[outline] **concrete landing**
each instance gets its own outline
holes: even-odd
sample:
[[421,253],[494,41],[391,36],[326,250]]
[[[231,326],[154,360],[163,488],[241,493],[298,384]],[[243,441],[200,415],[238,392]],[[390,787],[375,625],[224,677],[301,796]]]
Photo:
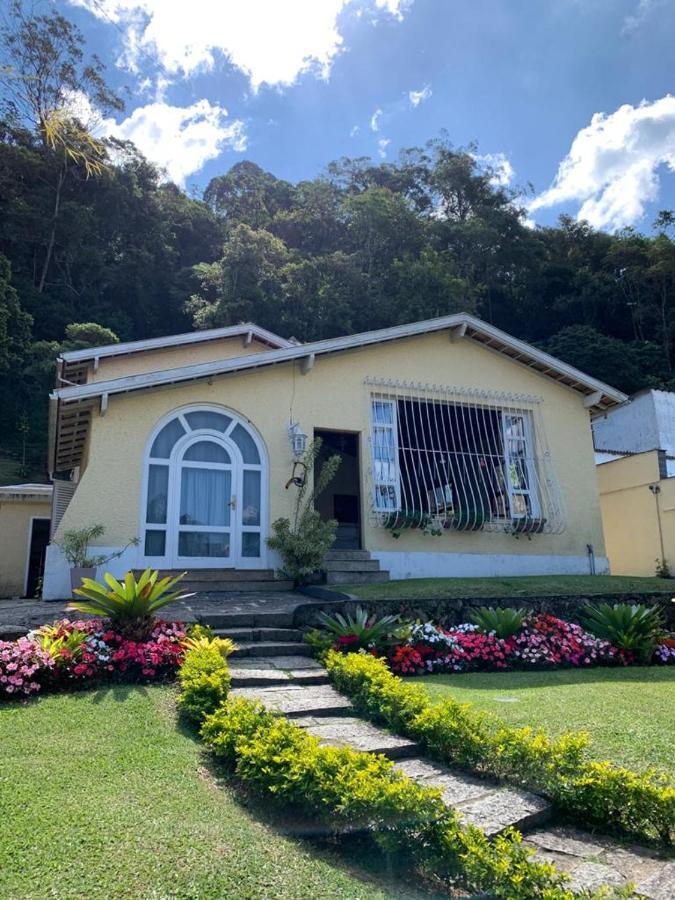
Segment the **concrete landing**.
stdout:
[[230,692],[230,696],[240,696],[253,701],[261,702],[271,711],[291,718],[316,715],[322,717],[347,714],[354,711],[351,702],[344,696],[328,685],[295,685],[264,688],[250,687],[238,688]]
[[458,810],[468,822],[481,828],[490,836],[495,836],[510,826],[522,831],[543,823],[551,816],[551,804],[543,798],[530,792],[503,785],[449,769],[441,764],[418,758],[412,758],[396,764],[398,770],[424,784],[441,789],[445,804]]
[[358,751],[382,754],[393,760],[416,755],[420,750],[413,741],[394,735],[358,718],[342,716],[328,719],[317,717],[301,717],[294,720],[295,724],[299,725],[318,738],[322,744],[339,747],[348,747]]

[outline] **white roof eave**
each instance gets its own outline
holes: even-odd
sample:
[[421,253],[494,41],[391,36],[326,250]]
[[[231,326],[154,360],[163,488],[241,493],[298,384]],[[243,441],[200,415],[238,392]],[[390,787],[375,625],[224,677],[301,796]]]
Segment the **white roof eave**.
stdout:
[[[496,342],[518,354],[519,359],[512,361],[528,366],[541,365],[551,373],[543,376],[559,380],[566,378],[579,385],[582,390],[566,384],[571,389],[588,394],[599,393],[614,403],[624,403],[628,397],[610,386],[466,313],[459,314],[353,335],[319,341],[298,346],[294,345],[262,353],[128,376],[121,378],[61,388],[54,391],[53,396],[66,403],[108,395],[153,388],[282,363],[312,355],[317,356],[371,345],[388,341],[451,329],[459,325],[467,325],[467,337],[478,336]],[[496,352],[505,352],[497,347],[489,346]]]
[[211,329],[161,337],[64,352],[58,358],[67,363],[79,362],[163,349],[246,335],[250,332],[254,338],[281,348],[295,346],[292,342],[252,323],[244,323],[240,325]]

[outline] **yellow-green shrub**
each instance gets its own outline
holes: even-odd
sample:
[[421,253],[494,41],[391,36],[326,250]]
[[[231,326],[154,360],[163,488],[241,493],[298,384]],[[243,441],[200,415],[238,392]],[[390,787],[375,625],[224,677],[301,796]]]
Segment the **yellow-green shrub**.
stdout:
[[586,752],[588,740],[586,734],[569,733],[553,740],[540,731],[509,727],[499,720],[476,711],[471,704],[461,704],[451,700],[434,704],[422,688],[407,684],[390,672],[384,660],[363,654],[341,654],[331,651],[324,660],[332,680],[337,688],[350,696],[358,710],[421,743],[429,753],[446,762],[495,776],[545,793],[564,811],[590,826],[622,831],[634,836],[671,843],[675,832],[675,788],[667,776],[651,772],[639,774],[604,763],[589,762]]
[[179,671],[180,692],[178,701],[181,712],[195,724],[200,724],[207,715],[214,712],[227,696],[231,681],[226,658],[230,650],[231,641],[223,648],[221,639],[198,638],[194,640],[185,654],[183,663]]
[[448,884],[458,881],[469,891],[490,891],[490,895],[508,900],[572,900],[576,895],[565,886],[565,879],[553,866],[533,860],[531,852],[522,846],[520,835],[511,832],[491,842],[479,828],[462,826],[455,812],[445,806],[437,789],[424,787],[395,770],[387,758],[343,748],[322,747],[317,739],[287,720],[275,717],[261,707],[240,697],[227,701],[205,721],[201,733],[206,744],[248,787],[286,807],[290,806],[327,823],[335,831],[365,827],[371,829],[382,848]]

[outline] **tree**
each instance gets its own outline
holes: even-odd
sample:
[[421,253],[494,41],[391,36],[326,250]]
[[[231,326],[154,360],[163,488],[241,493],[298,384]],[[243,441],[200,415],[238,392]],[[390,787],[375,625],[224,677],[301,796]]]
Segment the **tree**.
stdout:
[[11,266],[6,257],[0,254],[0,373],[11,372],[15,378],[24,362],[30,340],[32,320],[30,315],[21,308],[17,291],[11,286]]
[[12,0],[8,24],[0,30],[0,38],[8,64],[1,71],[0,80],[6,90],[5,113],[10,122],[35,131],[41,141],[44,154],[55,157],[51,227],[36,283],[38,294],[43,292],[53,256],[65,182],[72,167],[81,167],[87,176],[101,173],[106,155],[104,145],[95,139],[79,119],[74,107],[92,102],[101,113],[123,109],[123,103],[105,83],[102,64],[95,55],[86,61],[82,49],[84,41],[79,28],[59,14],[41,15],[26,15],[22,0]]

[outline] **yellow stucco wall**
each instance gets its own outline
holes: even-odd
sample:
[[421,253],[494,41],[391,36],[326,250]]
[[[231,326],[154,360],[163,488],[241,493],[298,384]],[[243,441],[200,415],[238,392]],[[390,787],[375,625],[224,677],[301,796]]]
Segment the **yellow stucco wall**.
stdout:
[[258,353],[270,350],[269,346],[255,340],[245,347],[240,336],[198,343],[190,344],[183,347],[176,347],[121,356],[102,358],[97,372],[90,368],[88,378],[88,382],[97,382],[152,371],[156,371]]
[[[606,547],[613,575],[654,576],[656,560],[665,557],[671,567],[675,569],[675,478],[660,479],[658,451],[650,451],[601,464],[597,468],[597,474]],[[658,485],[660,490],[656,497],[650,489],[649,485]]]
[[31,517],[51,518],[51,499],[39,500],[16,500],[8,501],[0,500],[0,597],[20,596],[24,594],[31,522]]
[[[178,407],[199,402],[221,404],[249,418],[266,443],[270,468],[270,521],[291,511],[292,493],[283,489],[291,471],[287,432],[290,412],[310,436],[314,428],[350,430],[361,432],[362,484],[364,543],[366,549],[466,553],[585,555],[588,542],[600,557],[604,552],[590,424],[580,395],[467,339],[451,344],[446,333],[425,335],[318,358],[312,371],[302,376],[298,365],[287,364],[174,388],[111,397],[106,417],[93,416],[89,463],[58,531],[104,520],[107,529],[101,545],[119,546],[140,532],[141,490],[144,455],[148,436],[160,418]],[[388,532],[368,525],[366,474],[369,466],[370,389],[363,382],[366,377],[399,379],[543,396],[542,413],[567,516],[567,528],[563,534],[515,538],[503,533],[453,532],[436,539],[412,530],[395,541]]]

